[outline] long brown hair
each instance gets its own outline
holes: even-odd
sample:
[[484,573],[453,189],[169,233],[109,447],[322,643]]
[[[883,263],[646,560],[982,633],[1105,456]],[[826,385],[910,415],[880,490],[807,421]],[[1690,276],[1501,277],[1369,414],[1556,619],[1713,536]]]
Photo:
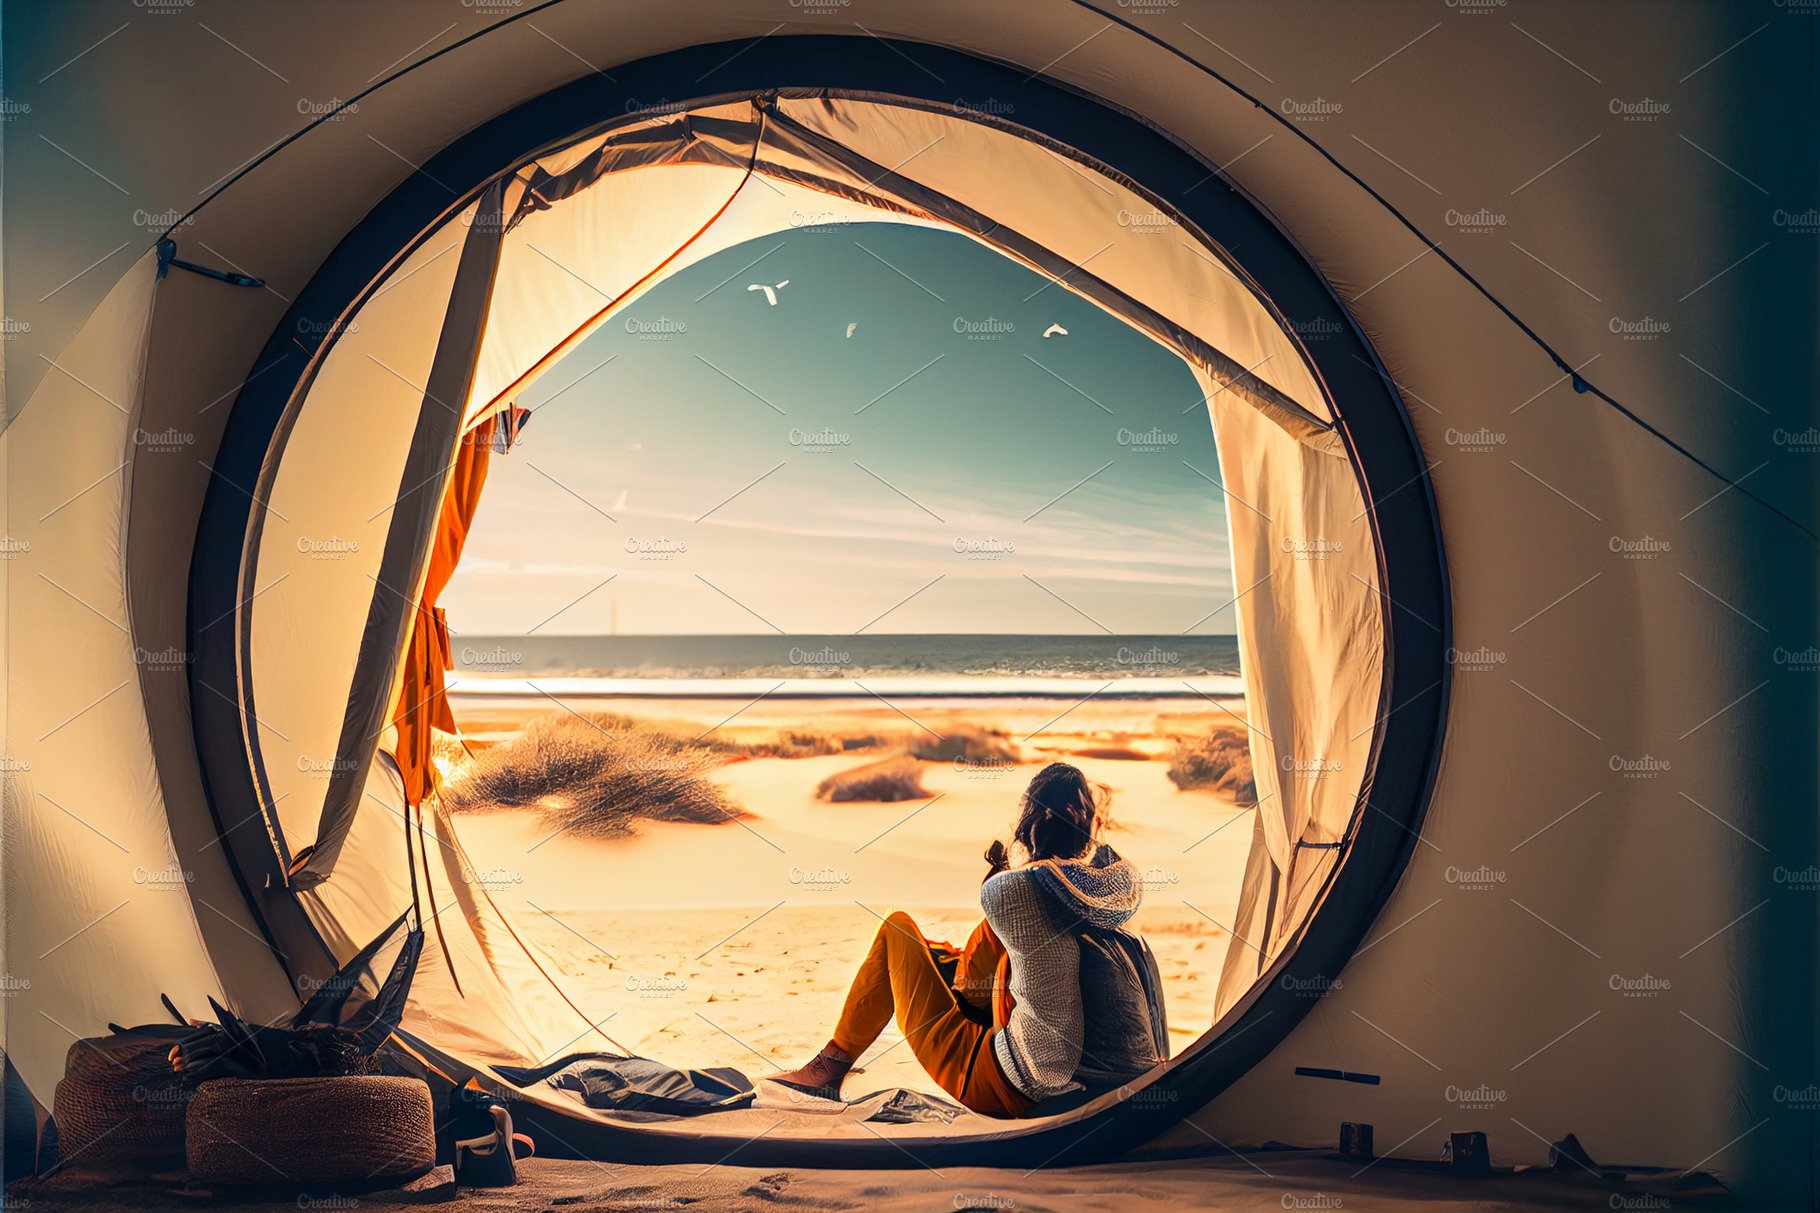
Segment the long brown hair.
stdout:
[[1091,784],[1077,767],[1063,762],[1053,762],[1034,775],[1023,796],[1021,811],[1013,837],[1033,860],[1078,858],[1088,850],[1111,790],[1102,785]]

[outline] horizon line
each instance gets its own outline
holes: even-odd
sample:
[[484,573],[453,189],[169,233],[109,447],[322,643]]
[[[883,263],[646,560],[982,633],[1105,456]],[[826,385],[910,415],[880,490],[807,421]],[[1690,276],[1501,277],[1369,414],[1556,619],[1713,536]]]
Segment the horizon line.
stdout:
[[811,637],[835,637],[849,639],[878,639],[890,637],[998,638],[1019,639],[1077,639],[1100,640],[1124,638],[1217,639],[1236,639],[1236,633],[1109,632],[1105,633],[995,632],[859,632],[855,633],[817,632],[688,632],[658,633],[638,632],[530,633],[479,631],[464,632],[451,630],[453,635],[473,638],[492,637],[522,639],[751,639],[775,640]]

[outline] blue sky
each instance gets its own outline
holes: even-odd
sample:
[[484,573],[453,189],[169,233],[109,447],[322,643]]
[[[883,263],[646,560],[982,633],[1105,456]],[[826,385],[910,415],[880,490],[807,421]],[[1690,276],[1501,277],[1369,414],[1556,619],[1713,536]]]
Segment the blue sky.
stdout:
[[534,412],[520,446],[494,463],[462,565],[442,600],[455,627],[469,633],[626,634],[924,632],[1119,633],[1231,632],[1233,584],[1213,436],[1192,374],[1175,355],[1044,278],[959,235],[889,222],[787,232],[726,250],[662,282],[571,352],[519,400]]

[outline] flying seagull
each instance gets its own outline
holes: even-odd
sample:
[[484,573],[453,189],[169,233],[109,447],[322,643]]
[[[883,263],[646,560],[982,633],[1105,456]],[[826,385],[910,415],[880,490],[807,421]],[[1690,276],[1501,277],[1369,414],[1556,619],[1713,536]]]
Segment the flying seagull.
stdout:
[[1042,335],[1045,340],[1058,335],[1064,336],[1068,335],[1068,330],[1058,323],[1053,323],[1043,331]]
[[777,306],[776,292],[788,284],[790,280],[786,279],[774,285],[756,284],[749,284],[747,288],[748,292],[757,291],[763,292],[770,306]]
[[846,327],[846,336],[849,340],[853,336],[859,326],[857,322],[850,322]]

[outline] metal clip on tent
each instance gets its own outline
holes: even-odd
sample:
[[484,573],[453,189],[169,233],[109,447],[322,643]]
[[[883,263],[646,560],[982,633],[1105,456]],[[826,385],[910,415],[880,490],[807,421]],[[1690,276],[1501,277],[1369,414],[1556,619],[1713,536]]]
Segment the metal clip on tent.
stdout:
[[265,285],[265,279],[197,264],[176,258],[176,243],[168,238],[160,241],[157,247],[158,257],[158,278],[162,280],[172,266],[236,286],[259,288]]

